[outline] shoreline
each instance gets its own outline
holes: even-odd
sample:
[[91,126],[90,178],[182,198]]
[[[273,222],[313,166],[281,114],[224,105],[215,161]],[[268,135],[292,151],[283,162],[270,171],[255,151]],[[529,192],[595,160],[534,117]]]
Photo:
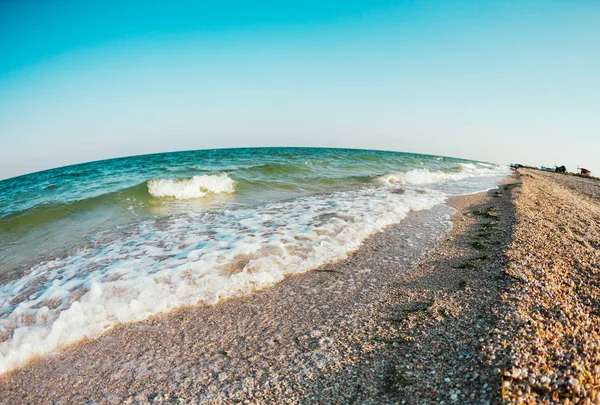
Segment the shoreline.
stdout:
[[429,211],[413,212],[402,222],[372,236],[347,259],[304,274],[288,277],[272,288],[211,306],[186,308],[133,324],[122,325],[95,340],[84,342],[63,352],[38,359],[0,377],[1,404],[48,402],[254,404],[282,403],[451,404],[589,403],[600,400],[600,314],[598,310],[600,303],[600,201],[594,191],[600,184],[582,188],[578,182],[519,169],[495,190],[455,198],[447,204],[456,210],[451,231],[442,235],[432,224],[447,217],[445,205]]
[[[398,305],[413,305],[433,291],[403,291],[402,303],[397,303],[398,283],[409,285],[419,278],[423,285],[435,284],[436,312],[454,290],[465,291],[457,275],[474,270],[469,266],[451,269],[455,274],[440,284],[439,274],[428,273],[426,263],[454,242],[455,236],[468,231],[466,223],[479,221],[465,216],[467,207],[507,198],[495,199],[493,191],[453,198],[449,205],[458,210],[452,219],[455,226],[438,241],[436,235],[422,235],[425,243],[408,250],[402,243],[407,227],[417,227],[421,234],[430,220],[419,217],[437,215],[440,219],[447,215],[443,204],[438,211],[413,212],[402,222],[372,236],[347,259],[304,274],[291,277],[269,289],[251,295],[224,301],[215,306],[186,308],[133,324],[121,325],[97,339],[76,345],[60,353],[40,358],[0,378],[0,388],[6,401],[41,402],[60,399],[77,402],[102,400],[111,403],[169,402],[226,403],[239,402],[266,403],[276,400],[287,403],[369,400],[373,403],[391,400],[402,392],[386,388],[394,377],[389,372],[396,348],[415,346],[411,337],[398,337],[399,327],[409,330],[411,319],[408,324],[390,321],[389,310]],[[464,254],[464,246],[452,254],[445,253],[446,268]]]
[[[524,388],[522,378],[513,377],[513,371],[532,344],[518,339],[523,325],[514,323],[515,312],[526,318],[527,314],[513,305],[523,275],[515,272],[516,261],[514,236],[532,237],[523,228],[522,204],[536,196],[524,193],[547,180],[517,171],[495,190],[453,198],[446,204],[456,210],[449,233],[426,235],[433,216],[442,221],[447,210],[413,212],[403,221],[369,237],[360,248],[344,260],[300,275],[289,276],[273,287],[245,296],[225,300],[214,306],[184,308],[132,324],[121,325],[97,339],[80,343],[62,352],[34,360],[24,367],[0,376],[3,403],[42,403],[50,401],[120,403],[365,403],[519,403],[527,392],[537,395],[543,391]],[[582,196],[581,204],[600,213],[592,198]],[[410,247],[409,235],[422,235],[421,243]],[[569,192],[563,185],[544,186]]]

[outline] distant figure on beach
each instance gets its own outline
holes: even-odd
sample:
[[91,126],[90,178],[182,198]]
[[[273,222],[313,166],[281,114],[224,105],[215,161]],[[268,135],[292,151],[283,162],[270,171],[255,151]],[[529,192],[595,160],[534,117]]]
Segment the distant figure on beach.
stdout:
[[555,170],[558,173],[566,173],[567,171],[566,167],[564,165],[562,166],[557,166]]

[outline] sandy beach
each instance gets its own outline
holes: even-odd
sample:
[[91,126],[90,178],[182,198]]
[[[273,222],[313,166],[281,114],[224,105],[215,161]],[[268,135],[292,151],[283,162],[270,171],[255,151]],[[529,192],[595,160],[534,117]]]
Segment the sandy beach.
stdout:
[[[522,170],[507,179],[497,190],[456,198],[449,203],[456,210],[449,233],[439,227],[425,230],[422,226],[447,215],[447,207],[411,214],[403,222],[372,236],[348,259],[304,274],[290,277],[270,289],[210,306],[187,308],[116,328],[98,339],[81,343],[55,355],[43,357],[0,377],[0,403],[284,403],[494,403],[581,402],[596,398],[600,367],[597,275],[599,267],[600,205],[586,179]],[[406,245],[406,233],[419,229],[420,243]]]

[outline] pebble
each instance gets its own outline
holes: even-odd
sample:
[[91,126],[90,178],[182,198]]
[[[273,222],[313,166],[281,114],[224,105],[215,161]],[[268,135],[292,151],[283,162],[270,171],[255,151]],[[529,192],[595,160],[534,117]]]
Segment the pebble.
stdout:
[[[600,181],[531,170],[521,170],[523,183],[514,203],[519,221],[514,229],[512,242],[507,251],[508,264],[501,271],[506,272],[513,281],[502,297],[499,318],[501,322],[491,333],[493,338],[486,350],[487,357],[511,372],[505,376],[503,400],[508,403],[530,403],[547,402],[547,394],[555,401],[563,397],[565,402],[585,403],[595,400],[599,394],[600,371],[596,367],[600,358],[600,350],[593,343],[600,341],[599,316],[597,309],[600,304],[600,286],[597,281],[600,265],[600,226]],[[533,389],[539,383],[545,390]]]

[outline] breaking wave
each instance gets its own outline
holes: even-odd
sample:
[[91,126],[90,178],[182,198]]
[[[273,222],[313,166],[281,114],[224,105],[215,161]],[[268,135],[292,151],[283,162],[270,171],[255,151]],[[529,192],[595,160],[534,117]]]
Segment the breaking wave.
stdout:
[[506,167],[482,163],[473,164],[469,163],[458,163],[452,171],[431,171],[427,169],[416,169],[405,172],[395,172],[384,175],[377,178],[377,183],[388,185],[395,185],[399,184],[406,185],[419,185],[457,181],[469,178],[478,177],[486,177],[505,176],[508,172]]
[[197,176],[187,179],[157,179],[148,181],[148,191],[151,196],[161,198],[173,198],[181,200],[201,198],[211,194],[235,193],[236,182],[225,173],[216,175],[203,175]]

